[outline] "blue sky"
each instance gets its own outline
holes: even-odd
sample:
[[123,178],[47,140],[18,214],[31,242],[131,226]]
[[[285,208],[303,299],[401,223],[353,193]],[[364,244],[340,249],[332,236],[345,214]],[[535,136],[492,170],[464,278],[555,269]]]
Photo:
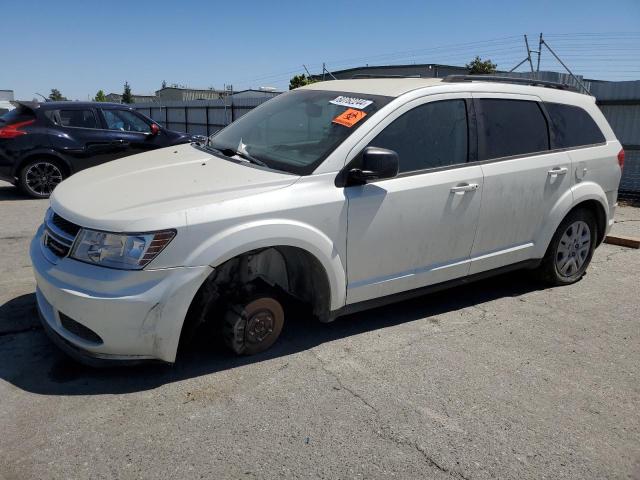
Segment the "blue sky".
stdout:
[[[640,0],[580,1],[567,0],[401,1],[373,1],[312,2],[281,0],[276,2],[136,1],[1,1],[3,49],[0,58],[0,89],[13,89],[19,99],[32,99],[36,91],[47,95],[52,87],[73,99],[85,99],[99,90],[120,92],[126,79],[136,93],[152,93],[164,81],[203,88],[232,83],[235,89],[268,86],[287,88],[289,76],[301,71],[304,63],[315,73],[325,61],[331,70],[364,64],[407,63],[438,63],[465,64],[475,53],[498,60],[499,67],[512,68],[525,54],[522,33],[535,37],[543,31],[548,41],[578,73],[591,78],[631,80],[640,78]],[[542,62],[543,68],[560,68],[545,51]]]

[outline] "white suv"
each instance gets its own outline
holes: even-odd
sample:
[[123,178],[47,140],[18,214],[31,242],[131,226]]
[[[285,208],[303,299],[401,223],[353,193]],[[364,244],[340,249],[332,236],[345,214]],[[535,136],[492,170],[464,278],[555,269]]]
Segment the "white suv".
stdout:
[[45,329],[68,353],[89,363],[99,359],[175,361],[178,345],[204,323],[211,322],[233,351],[249,355],[270,347],[282,331],[287,297],[302,300],[320,321],[327,322],[347,313],[511,269],[534,268],[552,285],[570,284],[580,279],[613,221],[624,152],[592,97],[549,86],[534,86],[459,77],[445,79],[359,79],[322,82],[282,94],[242,117],[204,144],[181,145],[122,159],[78,173],[58,186],[51,198],[51,207],[30,248],[37,284],[37,303]]

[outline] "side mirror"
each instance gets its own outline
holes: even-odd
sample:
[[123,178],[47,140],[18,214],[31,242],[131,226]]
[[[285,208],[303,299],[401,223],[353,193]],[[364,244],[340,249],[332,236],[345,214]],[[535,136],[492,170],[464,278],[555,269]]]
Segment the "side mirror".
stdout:
[[151,126],[151,134],[152,136],[156,136],[160,131],[160,127],[156,123],[152,123]]
[[395,177],[398,173],[399,169],[399,156],[395,151],[376,147],[367,147],[362,154],[362,168],[353,168],[348,173],[348,183],[352,185],[355,184],[364,184],[371,180],[391,178]]

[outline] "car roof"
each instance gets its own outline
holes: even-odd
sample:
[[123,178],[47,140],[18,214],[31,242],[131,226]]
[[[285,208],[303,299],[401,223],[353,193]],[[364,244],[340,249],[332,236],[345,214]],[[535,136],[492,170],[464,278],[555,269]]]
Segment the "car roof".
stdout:
[[475,80],[469,81],[445,81],[439,78],[362,78],[342,80],[334,80],[318,82],[302,87],[300,89],[333,91],[394,97],[399,97],[410,92],[423,89],[427,94],[465,92],[535,95],[544,101],[557,102],[578,105],[585,105],[595,103],[595,98],[591,96],[566,90],[537,86],[509,83],[507,79],[503,82]]
[[45,110],[65,108],[65,109],[88,108],[93,108],[97,107],[106,108],[104,107],[111,108],[129,109],[133,108],[126,104],[103,102],[92,102],[70,101],[51,101],[49,102],[41,102],[37,104],[37,107]]

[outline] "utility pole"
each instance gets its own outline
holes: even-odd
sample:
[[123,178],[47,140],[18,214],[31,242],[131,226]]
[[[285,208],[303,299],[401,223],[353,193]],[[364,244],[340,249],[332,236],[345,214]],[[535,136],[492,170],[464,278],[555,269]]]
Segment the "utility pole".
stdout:
[[531,72],[532,72],[533,74],[534,70],[531,57],[531,52],[528,41],[527,35],[525,33],[524,38],[527,51],[527,58],[530,65]]
[[541,36],[541,45],[544,45],[549,51],[556,59],[560,63],[579,86],[588,94],[590,94],[589,90],[583,84],[573,73],[565,64],[553,50],[545,40],[544,41]]
[[304,65],[302,65],[307,74],[309,78],[312,76],[309,71],[307,67],[305,66],[307,65],[302,64]]
[[326,72],[333,80],[337,80],[337,78],[333,75],[331,71],[329,71],[326,67],[324,62],[323,65],[323,81],[324,79],[324,73]]
[[538,50],[537,55],[538,53],[537,60],[537,67],[536,71],[539,72],[541,55],[543,40],[542,32],[541,34],[540,32],[539,39],[539,43]]
[[513,72],[523,64],[526,62],[529,62],[531,69],[532,73],[534,71],[532,62],[531,57],[531,51],[529,47],[527,35],[525,33],[524,38],[525,44],[527,51],[527,57],[510,70],[509,71],[509,72]]

